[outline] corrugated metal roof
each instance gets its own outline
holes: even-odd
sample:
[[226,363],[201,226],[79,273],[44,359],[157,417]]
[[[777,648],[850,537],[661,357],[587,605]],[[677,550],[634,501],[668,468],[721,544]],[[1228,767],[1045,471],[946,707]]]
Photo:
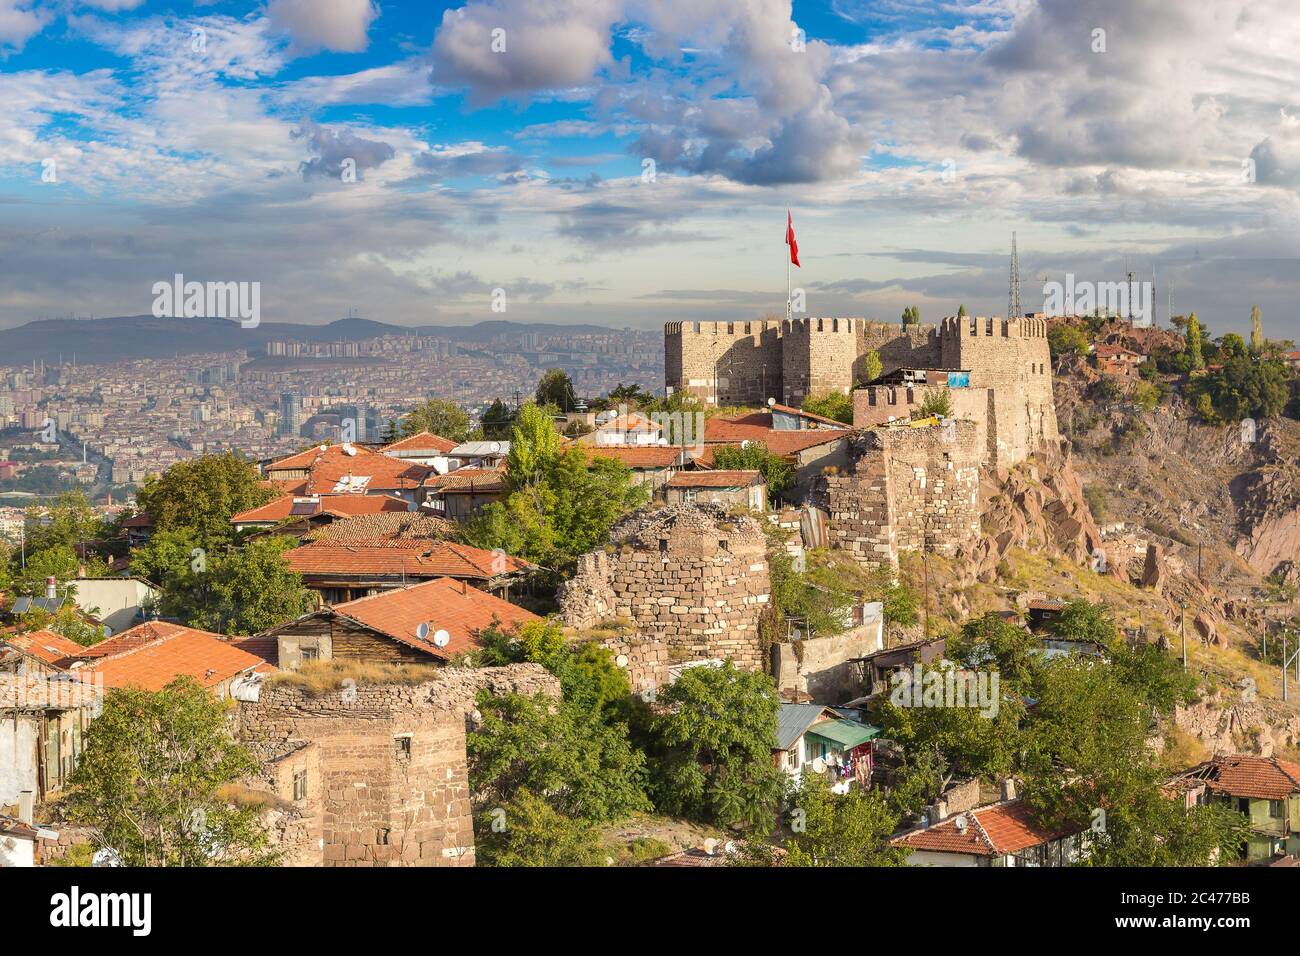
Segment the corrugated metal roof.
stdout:
[[800,704],[782,703],[778,712],[776,734],[777,743],[776,750],[788,750],[803,733],[823,715],[825,708],[822,704]]
[[835,719],[815,724],[806,732],[825,739],[841,747],[850,748],[858,746],[880,735],[881,729],[875,726],[844,720]]

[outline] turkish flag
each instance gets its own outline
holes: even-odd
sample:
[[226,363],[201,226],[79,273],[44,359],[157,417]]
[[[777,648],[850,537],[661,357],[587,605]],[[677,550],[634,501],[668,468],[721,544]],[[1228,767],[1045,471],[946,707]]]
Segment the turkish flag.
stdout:
[[786,238],[786,242],[790,249],[790,261],[797,267],[801,267],[798,256],[798,248],[794,233],[791,215],[789,209],[787,213],[788,219],[788,224]]

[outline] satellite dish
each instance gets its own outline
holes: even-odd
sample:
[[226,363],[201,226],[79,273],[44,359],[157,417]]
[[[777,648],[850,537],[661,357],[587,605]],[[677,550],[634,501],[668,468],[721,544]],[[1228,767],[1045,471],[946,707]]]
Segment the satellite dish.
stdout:
[[357,452],[354,446],[350,443],[344,443],[342,446],[344,453],[350,456],[355,456]]
[[711,856],[715,855],[719,841],[713,838],[709,838],[704,841],[703,847],[706,853]]
[[737,844],[733,841],[729,840],[723,845],[724,853],[730,855],[735,853],[737,849]]
[[628,663],[629,663],[627,655],[618,655],[615,660],[616,666],[623,668],[627,667]]
[[750,444],[750,440],[741,440],[741,448],[744,449],[748,448]]
[[822,757],[818,757],[813,760],[811,767],[814,772],[818,774],[823,774],[826,770],[826,765],[825,761]]
[[449,644],[450,640],[449,632],[441,629],[434,633],[433,642],[439,648],[445,647]]
[[113,630],[110,626],[104,625],[103,628],[103,637],[106,639],[113,635]]
[[417,627],[415,632],[418,639],[422,641],[427,641],[429,635],[430,629],[427,622],[421,622]]
[[775,398],[770,398],[766,401],[769,407],[773,407],[777,404]]

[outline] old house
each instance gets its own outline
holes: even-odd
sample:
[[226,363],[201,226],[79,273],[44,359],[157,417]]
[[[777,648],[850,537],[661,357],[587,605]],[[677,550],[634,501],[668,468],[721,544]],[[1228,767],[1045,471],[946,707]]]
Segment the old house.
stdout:
[[756,470],[743,470],[735,471],[719,470],[711,471],[679,471],[669,479],[665,486],[665,499],[667,504],[691,504],[697,501],[714,503],[727,508],[738,508],[758,512],[766,511],[767,486],[761,472]]
[[1085,825],[1049,827],[1037,822],[1029,807],[1017,798],[958,813],[933,825],[924,825],[890,841],[894,845],[909,850],[908,866],[973,867],[1061,867],[1073,865],[1087,853]]
[[145,621],[147,609],[155,605],[160,596],[158,589],[148,581],[134,576],[110,577],[90,577],[82,576],[70,581],[74,588],[72,597],[81,612],[91,615],[108,627],[111,633],[120,632]]
[[446,577],[322,608],[260,634],[258,639],[274,638],[278,666],[295,671],[304,661],[329,660],[417,664],[443,664],[478,646],[477,633],[495,623],[506,631],[540,617],[457,580]]
[[53,671],[30,670],[22,673],[0,673],[0,788],[0,808],[19,808],[25,800],[40,803],[62,789],[74,770],[82,749],[83,734],[101,705],[101,688],[92,682],[83,682]]
[[597,428],[577,439],[580,444],[596,446],[645,446],[656,445],[660,443],[663,431],[662,426],[650,418],[638,412],[630,411],[621,414],[611,409],[596,416]]
[[127,687],[157,692],[179,676],[189,676],[223,700],[231,695],[233,688],[241,682],[256,680],[275,669],[266,661],[234,645],[221,635],[164,621],[149,621],[81,650],[76,659],[66,662],[66,670],[80,679],[107,688]]
[[805,769],[820,774],[829,773],[833,788],[838,788],[837,792],[846,792],[851,785],[869,786],[873,761],[873,740],[882,733],[879,728],[851,718],[848,711],[835,709],[816,703],[782,703],[779,710],[773,754],[775,765],[784,770],[795,786],[799,786]]
[[738,415],[717,415],[707,420],[704,435],[705,446],[698,460],[701,465],[713,467],[717,450],[724,446],[740,446],[752,442],[764,443],[771,454],[781,457],[794,469],[794,485],[783,492],[785,499],[801,502],[807,495],[815,478],[826,468],[846,469],[850,464],[848,439],[854,432],[849,426],[837,422],[832,425],[816,422],[805,413],[793,415],[788,411],[769,410]]
[[664,487],[677,471],[690,461],[690,452],[682,446],[658,445],[600,445],[582,447],[590,463],[602,458],[618,461],[631,471],[634,483],[648,488],[652,494]]
[[416,503],[421,482],[433,468],[381,454],[358,445],[342,444],[315,447],[264,466],[264,478],[278,482],[301,483],[293,493],[306,496],[319,495],[370,495],[381,494],[399,497],[412,505]]
[[504,498],[509,490],[505,471],[498,467],[466,466],[446,474],[430,474],[421,486],[422,507],[449,521],[462,523],[471,519],[483,508]]
[[946,650],[946,638],[931,638],[880,650],[851,660],[859,669],[859,682],[866,697],[889,692],[895,673],[909,671],[917,664],[929,664],[944,657]]
[[445,577],[463,581],[501,598],[508,598],[512,586],[524,583],[538,568],[519,558],[450,541],[426,539],[381,539],[363,541],[323,540],[310,543],[286,552],[285,559],[289,568],[302,576],[304,586],[319,593],[325,604],[337,604],[422,581]]
[[24,633],[4,635],[0,640],[0,645],[11,649],[15,656],[12,669],[14,673],[56,673],[67,669],[63,662],[74,658],[84,650],[83,646],[57,633],[43,629]]
[[275,528],[283,530],[287,523],[294,527],[287,533],[302,534],[335,521],[362,515],[381,513],[405,513],[412,507],[409,502],[397,496],[379,494],[375,495],[284,495],[264,505],[237,513],[229,520],[237,532]]
[[1221,755],[1178,774],[1171,783],[1171,789],[1182,793],[1188,805],[1220,801],[1248,817],[1249,836],[1244,849],[1245,860],[1251,863],[1266,862],[1276,857],[1300,855],[1300,764],[1279,758],[1250,755]]

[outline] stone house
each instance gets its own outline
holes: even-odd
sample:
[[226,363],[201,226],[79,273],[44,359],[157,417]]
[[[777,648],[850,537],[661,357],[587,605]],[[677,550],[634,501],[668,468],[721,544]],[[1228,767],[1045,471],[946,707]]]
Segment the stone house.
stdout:
[[0,734],[0,810],[7,807],[17,810],[25,806],[24,802],[39,803],[58,793],[72,774],[82,750],[83,735],[91,720],[98,714],[102,699],[102,685],[92,682],[82,682],[57,673],[32,670],[24,673],[0,673],[0,712],[3,716],[3,730]]

